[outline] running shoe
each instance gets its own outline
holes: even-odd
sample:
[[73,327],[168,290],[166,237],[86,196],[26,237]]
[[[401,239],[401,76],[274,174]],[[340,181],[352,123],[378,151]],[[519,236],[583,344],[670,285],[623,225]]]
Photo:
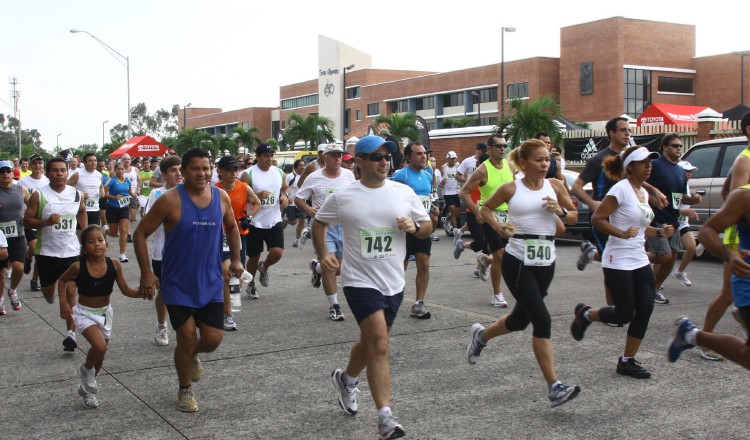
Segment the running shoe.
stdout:
[[77,392],[83,399],[83,406],[88,409],[93,409],[98,407],[99,403],[95,395],[84,391],[80,384],[77,388]]
[[705,347],[700,347],[700,357],[706,360],[713,361],[722,361],[726,359],[721,355],[717,353],[713,350],[709,348]]
[[691,287],[692,283],[688,278],[685,272],[680,272],[679,270],[675,269],[673,273],[673,277],[679,280],[683,286],[687,287]]
[[310,268],[312,273],[311,278],[311,283],[314,288],[320,288],[322,280],[322,273],[318,273],[316,270],[316,267],[319,262],[317,259],[312,259],[310,263]]
[[301,250],[303,250],[305,246],[308,239],[310,238],[309,233],[310,233],[308,228],[306,226],[302,231],[300,237],[298,241],[297,248]]
[[344,370],[340,369],[336,369],[331,374],[332,383],[337,392],[339,404],[342,409],[349,414],[353,415],[358,412],[357,395],[360,391],[357,387],[359,381],[356,382],[353,387],[349,387],[345,382],[343,377],[344,375]]
[[69,352],[74,352],[77,347],[77,343],[75,338],[73,336],[69,335],[64,338],[64,339],[62,343],[64,347],[64,351]]
[[204,370],[200,357],[197,354],[193,356],[192,371],[192,382],[199,382],[202,377]]
[[456,240],[455,241],[455,246],[453,252],[454,259],[459,260],[460,256],[464,250],[463,245],[463,241],[460,239]]
[[30,279],[30,290],[33,291],[41,291],[41,288],[38,280],[36,280],[32,279],[31,281]]
[[680,317],[675,323],[675,327],[674,336],[668,347],[668,358],[670,362],[676,362],[682,353],[682,352],[695,346],[687,341],[687,333],[698,328],[686,317]]
[[122,263],[125,263],[129,261],[126,255],[127,254],[121,253],[119,257],[119,261]]
[[166,326],[162,327],[158,325],[154,339],[154,343],[158,346],[167,346],[169,343],[168,330]]
[[4,297],[0,297],[0,316],[6,315],[6,311],[4,305],[5,300]]
[[572,386],[567,385],[561,382],[560,382],[555,386],[550,388],[548,392],[548,397],[550,401],[550,408],[556,407],[574,399],[580,392],[580,387],[576,385]]
[[131,243],[133,242],[132,238],[132,234],[127,234],[127,238],[126,239],[127,243]]
[[96,394],[98,391],[98,385],[96,381],[96,374],[94,369],[90,369],[86,368],[82,362],[77,369],[77,373],[79,377],[81,383],[80,384],[81,388],[86,392],[92,394]]
[[573,337],[577,342],[583,339],[586,328],[591,324],[591,321],[587,319],[584,315],[584,313],[592,308],[582,303],[580,303],[575,306],[574,311],[574,316],[575,316],[570,329]]
[[591,251],[596,249],[594,245],[589,241],[582,241],[580,248],[580,252],[576,264],[576,266],[579,271],[583,271],[588,263],[592,261],[588,256]]
[[224,318],[224,330],[227,331],[236,331],[237,329],[237,325],[232,315],[231,314],[229,315],[225,315]]
[[603,323],[609,327],[620,328],[624,327],[624,324],[619,323]]
[[466,352],[466,357],[469,364],[474,365],[477,361],[482,351],[487,345],[481,341],[481,335],[484,331],[485,327],[478,323],[474,323],[470,329],[470,341],[467,347]]
[[438,236],[434,234],[431,234],[430,237],[431,241],[438,241],[440,240]]
[[25,259],[24,264],[24,268],[23,270],[24,274],[28,274],[31,272],[32,266],[32,259]]
[[478,269],[474,269],[473,273],[473,277],[476,278],[480,278],[480,270]]
[[298,247],[298,245],[299,239],[295,239],[292,244],[292,247]]
[[388,412],[379,414],[379,425],[378,423],[379,433],[378,440],[385,440],[399,438],[404,436],[405,432],[401,424],[398,423],[396,418],[389,410]]
[[654,302],[657,304],[667,304],[669,303],[669,299],[665,297],[663,293],[664,289],[665,288],[661,287],[657,289],[655,289],[654,296]]
[[247,298],[250,299],[258,299],[259,297],[256,288],[253,284],[249,284],[246,288]]
[[268,287],[269,285],[269,275],[268,268],[263,265],[265,264],[261,263],[258,268],[259,274],[259,278],[260,284],[264,287]]
[[333,304],[329,309],[329,315],[331,320],[336,321],[343,321],[345,318],[339,304]]
[[506,302],[502,293],[498,293],[498,294],[492,296],[490,304],[495,307],[502,308],[506,308],[508,307],[508,303]]
[[639,362],[633,358],[627,359],[629,361],[623,362],[621,358],[618,361],[616,371],[619,374],[628,376],[639,379],[646,379],[651,377],[651,373],[646,369],[642,367],[640,362]]
[[491,265],[486,265],[488,266],[481,266],[479,272],[480,279],[483,281],[488,281],[490,277],[490,271]]
[[431,315],[430,311],[426,307],[423,301],[418,301],[414,303],[411,309],[410,316],[419,319],[430,319]]
[[11,304],[14,310],[17,311],[21,310],[21,305],[17,292],[11,292],[10,289],[7,289]]
[[108,233],[110,228],[108,224],[105,224],[102,228],[103,231],[105,235],[105,238]]
[[409,255],[407,259],[409,261],[416,261],[416,256],[412,254],[413,255]]
[[193,391],[191,387],[187,388],[180,388],[178,394],[178,410],[185,412],[198,412],[198,406]]
[[460,228],[456,228],[453,232],[454,232],[454,243],[459,241],[460,240],[461,240],[463,233],[461,229]]

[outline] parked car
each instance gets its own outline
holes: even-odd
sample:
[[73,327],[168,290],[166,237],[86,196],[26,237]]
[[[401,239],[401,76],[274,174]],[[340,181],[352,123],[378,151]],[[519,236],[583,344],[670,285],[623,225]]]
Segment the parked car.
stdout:
[[[580,233],[584,238],[588,240],[592,239],[591,224],[591,213],[588,206],[584,203],[578,200],[571,192],[570,195],[572,201],[578,212],[578,222],[574,225],[566,225],[566,231],[570,233]],[[573,184],[579,176],[579,173],[571,170],[563,170],[563,174],[569,189]],[[587,183],[584,187],[584,190],[590,195],[594,192],[591,183]]]
[[682,160],[688,161],[693,165],[697,167],[688,183],[691,192],[702,196],[702,203],[690,206],[699,214],[699,220],[690,219],[691,229],[695,235],[705,221],[719,210],[723,203],[721,191],[729,171],[735,159],[743,149],[747,148],[748,140],[743,136],[708,141],[697,143],[683,155]]

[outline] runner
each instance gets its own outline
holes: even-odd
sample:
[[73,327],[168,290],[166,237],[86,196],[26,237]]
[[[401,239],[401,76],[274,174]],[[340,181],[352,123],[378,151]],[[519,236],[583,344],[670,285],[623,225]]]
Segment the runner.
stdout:
[[[551,333],[551,318],[544,302],[554,275],[555,265],[555,249],[554,236],[564,231],[559,219],[569,224],[576,224],[578,214],[563,183],[556,179],[545,179],[550,161],[548,149],[542,141],[532,138],[510,153],[509,162],[524,173],[523,178],[504,184],[489,198],[484,201],[480,214],[486,225],[505,237],[509,237],[507,252],[502,262],[502,270],[510,290],[517,302],[512,312],[502,317],[485,329],[479,322],[471,326],[469,343],[466,350],[467,361],[471,364],[476,363],[483,349],[492,338],[525,329],[531,322],[533,329],[532,346],[538,364],[547,383],[550,407],[555,407],[574,399],[581,391],[577,385],[567,385],[558,379],[555,371]],[[498,222],[495,210],[500,206],[508,203],[508,222]],[[497,141],[487,142],[492,146],[497,145]]]
[[[100,223],[104,232],[106,237],[109,227],[106,218],[106,213],[107,199],[104,197],[104,191],[98,201]],[[97,169],[102,175],[102,186],[106,185],[106,184],[110,177],[110,174],[106,167],[106,163],[103,159],[99,159],[97,163]]]
[[[56,157],[49,160],[45,166],[46,176],[50,181],[48,185],[37,190],[30,196],[23,220],[24,227],[37,230],[37,240],[35,252],[43,296],[49,304],[53,304],[58,278],[78,259],[80,252],[80,243],[75,233],[77,224],[81,224],[86,229],[87,216],[82,195],[74,188],[66,184],[68,177],[68,168],[64,159]],[[75,335],[75,325],[72,319],[66,319],[67,333],[63,341],[64,351],[73,352],[77,346]],[[75,296],[68,295],[67,302],[72,305],[76,303]]]
[[[296,207],[313,219],[327,198],[337,190],[350,184],[356,180],[352,172],[341,167],[343,152],[342,148],[335,144],[327,144],[322,153],[324,167],[310,174],[299,189],[294,200]],[[326,271],[316,257],[310,263],[310,268],[312,272],[311,283],[317,289],[322,283],[329,307],[328,311],[331,320],[338,321],[343,321],[345,317],[338,302],[336,278],[338,271]],[[335,256],[340,263],[343,257],[342,224],[335,224],[326,229],[325,245],[329,253]],[[306,203],[307,198],[312,200],[312,207]]]
[[[490,277],[490,267],[492,262],[491,251],[486,250],[486,243],[484,237],[484,230],[481,218],[477,216],[478,208],[478,204],[481,198],[481,192],[477,180],[469,184],[470,177],[462,186],[459,196],[466,207],[466,228],[470,232],[472,240],[470,243],[463,239],[464,232],[460,229],[458,233],[454,233],[454,249],[453,253],[455,260],[459,259],[464,250],[471,249],[475,254],[477,263],[474,272],[474,277],[487,281]],[[490,158],[489,154],[483,153],[475,163],[477,168]],[[492,305],[502,306],[502,302],[495,298],[493,290],[493,296],[491,300]],[[473,188],[470,194],[468,192],[469,188]]]
[[[83,399],[84,408],[95,408],[100,405],[96,397],[99,388],[95,377],[101,370],[111,335],[113,320],[113,310],[110,304],[110,298],[115,281],[124,295],[133,298],[141,298],[138,290],[130,288],[125,279],[120,263],[106,256],[107,242],[99,225],[92,225],[81,231],[81,252],[80,261],[76,261],[62,274],[58,285],[60,301],[60,314],[63,319],[74,321],[77,329],[91,345],[84,362],[78,366],[77,371],[80,381],[77,389],[78,393]],[[66,301],[68,284],[74,284],[78,292],[77,304],[71,305]],[[83,162],[87,162],[86,156]]]
[[[414,191],[403,185],[387,180],[392,152],[396,151],[396,145],[378,136],[364,136],[356,143],[355,153],[357,163],[362,179],[334,192],[317,212],[313,225],[313,236],[316,250],[326,271],[336,271],[341,267],[343,290],[360,330],[358,341],[353,346],[346,370],[336,369],[331,376],[341,408],[351,416],[359,412],[356,398],[359,373],[366,368],[369,387],[379,415],[379,438],[386,439],[401,437],[406,433],[390,410],[390,370],[388,358],[388,345],[389,333],[403,298],[404,279],[403,262],[406,256],[405,233],[413,233],[417,239],[428,238],[431,225],[429,218]],[[343,224],[344,259],[341,263],[325,246],[325,237],[328,224]]]
[[[131,166],[131,157],[126,153],[121,156],[120,161],[124,166],[124,175],[130,183],[131,191],[130,190],[131,196],[129,208],[129,215],[128,220],[131,223],[136,221],[136,209],[138,206],[138,202],[137,198],[140,194],[139,191],[141,187],[140,176],[140,170],[134,165]],[[126,243],[132,243],[132,236],[130,232],[133,228],[129,223],[126,233]],[[124,253],[124,249],[121,249],[121,253]],[[110,197],[110,205],[112,200]]]
[[[683,286],[691,287],[692,283],[688,277],[686,271],[687,267],[693,259],[696,253],[696,241],[694,236],[690,230],[689,219],[699,220],[698,214],[695,210],[691,209],[691,205],[683,203],[679,209],[680,214],[678,220],[679,224],[677,230],[679,231],[681,243],[684,250],[678,268],[673,271],[672,276],[680,281]],[[686,161],[681,161],[677,164],[685,170],[686,183],[692,178],[693,171],[698,168]],[[691,194],[690,189],[688,184],[687,189],[687,195]]]
[[[225,192],[209,185],[210,165],[208,152],[200,149],[191,149],[183,155],[181,169],[185,183],[159,197],[135,232],[134,246],[141,273],[140,291],[142,296],[152,297],[158,284],[169,314],[171,323],[178,335],[174,358],[179,382],[178,409],[185,412],[196,412],[198,407],[191,384],[201,379],[204,370],[198,354],[214,351],[220,344],[223,337],[223,302],[221,256],[222,222],[225,228],[232,259],[230,270],[239,277],[243,271],[240,259],[240,242],[238,229],[232,213],[231,202]],[[163,223],[165,234],[161,279],[157,278],[151,268],[146,240]]]
[[[85,208],[86,206],[88,225],[97,225],[100,223],[99,206],[99,201],[100,197],[104,196],[103,176],[96,168],[98,162],[95,153],[86,153],[83,159],[85,167],[69,177],[67,184],[74,187],[83,194]],[[80,238],[81,229],[77,229],[77,233]]]
[[[306,217],[304,212],[296,207],[296,204],[290,203],[285,212],[286,221],[288,225],[296,225],[295,239],[292,244],[292,247],[297,247],[302,232],[306,225]],[[299,159],[294,162],[292,172],[286,175],[285,179],[290,190],[290,200],[293,201],[299,188],[299,179],[305,168],[305,160]]]
[[[143,168],[139,171],[139,176],[141,184],[140,191],[139,203],[140,215],[141,219],[145,214],[145,203],[152,190],[150,184],[151,178],[153,175],[153,170],[151,166],[153,162],[147,158],[144,158],[143,163]],[[142,200],[144,203],[141,203]]]
[[[0,227],[7,241],[8,258],[0,260],[0,315],[5,315],[4,300],[7,292],[13,310],[18,311],[22,308],[17,292],[17,288],[21,281],[24,273],[24,264],[27,252],[27,241],[23,229],[24,208],[29,198],[29,190],[13,181],[13,164],[9,161],[0,161],[0,212]],[[9,287],[5,288],[7,270],[12,270]]]
[[[28,189],[30,195],[35,191],[42,187],[49,185],[49,180],[45,175],[44,161],[41,156],[37,154],[33,154],[30,158],[31,168],[31,174],[21,179],[18,183]],[[36,229],[24,228],[24,231],[27,242],[27,250],[24,265],[24,273],[28,274],[33,271],[32,278],[30,281],[30,287],[31,291],[41,291],[41,287],[39,283],[39,278],[37,265],[32,263],[36,245],[37,233]]]
[[445,206],[443,213],[443,227],[450,236],[454,235],[453,229],[459,226],[460,200],[458,195],[459,191],[459,184],[455,177],[458,170],[457,154],[453,151],[449,151],[446,157],[448,162],[443,165],[441,174],[443,178],[439,183],[443,187]]
[[119,262],[129,262],[126,253],[126,237],[130,235],[130,222],[129,218],[131,202],[132,198],[135,197],[131,181],[125,175],[125,167],[124,163],[117,163],[115,166],[115,175],[109,179],[105,187],[106,191],[105,196],[108,202],[107,211],[107,218],[109,226],[108,235],[111,237],[119,237]]

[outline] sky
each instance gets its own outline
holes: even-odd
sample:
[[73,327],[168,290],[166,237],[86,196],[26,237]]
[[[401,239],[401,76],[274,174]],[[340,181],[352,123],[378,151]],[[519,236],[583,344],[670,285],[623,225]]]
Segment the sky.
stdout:
[[102,142],[102,127],[108,132],[113,125],[127,122],[127,69],[86,33],[70,34],[69,29],[86,30],[130,60],[130,106],[144,101],[150,113],[161,108],[169,110],[174,104],[227,109],[279,106],[279,87],[317,78],[317,54],[318,34],[333,38],[372,56],[372,68],[444,72],[500,63],[500,29],[504,26],[518,29],[505,37],[505,61],[541,56],[559,57],[559,28],[617,16],[629,18],[696,25],[696,57],[750,49],[750,35],[741,13],[743,1],[733,0],[711,5],[667,2],[637,3],[569,0],[561,6],[528,9],[522,2],[486,1],[435,3],[400,0],[382,0],[374,2],[286,0],[282,2],[226,0],[118,0],[18,1],[0,0],[3,22],[0,28],[0,113],[13,114],[10,78],[17,78],[20,95],[18,106],[23,128],[40,130],[44,148],[51,150],[58,144],[67,148]]

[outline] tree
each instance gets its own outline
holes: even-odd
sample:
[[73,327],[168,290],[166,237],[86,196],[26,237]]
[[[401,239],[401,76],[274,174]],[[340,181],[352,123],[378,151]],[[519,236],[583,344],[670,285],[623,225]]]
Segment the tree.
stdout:
[[421,133],[416,123],[416,114],[412,113],[394,113],[387,115],[381,115],[376,118],[373,124],[373,129],[377,132],[376,127],[379,125],[384,124],[388,125],[389,130],[393,136],[399,139],[407,138],[411,141],[416,142],[421,142]]
[[296,113],[292,113],[289,118],[288,127],[284,133],[284,143],[292,148],[296,142],[303,140],[310,150],[316,150],[321,143],[328,143],[333,142],[335,138],[333,132],[333,121],[329,118],[314,114],[304,117]]
[[201,148],[210,152],[215,156],[218,151],[218,149],[215,144],[215,138],[204,130],[197,129],[193,127],[187,127],[178,134],[174,147],[175,151],[178,155],[182,155],[190,149],[193,148]]
[[540,131],[546,132],[557,144],[562,138],[562,132],[554,119],[561,114],[561,106],[550,96],[543,96],[533,101],[516,99],[510,101],[510,108],[505,117],[496,123],[495,133],[503,133],[511,148],[515,148],[524,141],[532,138]]
[[477,124],[478,119],[470,116],[465,116],[457,119],[448,118],[442,119],[442,128],[462,128]]
[[254,135],[261,130],[256,127],[250,127],[246,129],[242,126],[238,126],[234,128],[234,139],[243,147],[247,149],[247,152],[252,152],[254,146],[261,143],[261,140]]
[[236,140],[231,136],[222,135],[214,136],[214,145],[218,153],[217,153],[219,157],[223,156],[225,151],[228,151],[231,156],[236,156],[238,151],[238,146]]
[[[177,116],[179,109],[178,105],[173,106],[171,112],[164,109],[156,110],[153,114],[149,114],[147,107],[145,103],[137,103],[131,110],[131,128],[134,136],[139,136],[148,135],[158,140],[164,137],[176,135],[178,131],[177,126]],[[127,131],[126,125],[124,130]]]

